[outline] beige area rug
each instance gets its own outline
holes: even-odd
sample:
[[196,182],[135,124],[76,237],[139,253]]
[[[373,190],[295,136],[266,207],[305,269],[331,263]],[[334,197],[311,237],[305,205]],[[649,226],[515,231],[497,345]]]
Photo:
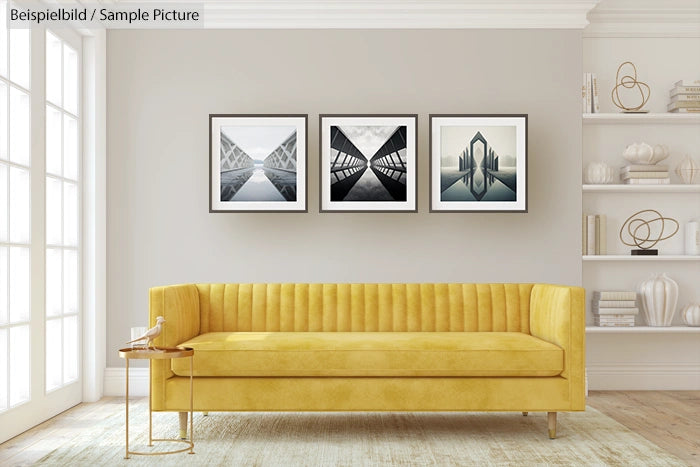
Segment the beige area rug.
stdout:
[[[406,466],[423,465],[452,466],[527,466],[532,465],[685,466],[683,462],[590,406],[586,412],[559,414],[558,440],[547,438],[546,413],[531,413],[527,418],[518,413],[215,413],[205,416],[195,412],[195,455],[185,453],[153,457],[134,456],[129,460],[124,460],[124,403],[118,399],[96,410],[86,411],[83,404],[63,415],[75,415],[33,448],[46,451],[36,453],[37,465],[81,466],[155,465],[181,466],[204,465],[248,466]],[[138,398],[131,405],[131,449],[147,449],[147,400]],[[157,412],[154,416],[154,437],[171,437],[177,433],[177,414]],[[164,448],[172,448],[173,444],[167,442]]]

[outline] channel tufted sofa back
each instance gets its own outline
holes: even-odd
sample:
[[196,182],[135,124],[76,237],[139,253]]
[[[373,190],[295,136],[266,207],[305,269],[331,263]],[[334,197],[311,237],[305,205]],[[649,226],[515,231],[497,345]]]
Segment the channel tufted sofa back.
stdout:
[[323,331],[338,332],[385,331],[404,332],[409,331],[478,332],[501,331],[530,333],[530,301],[533,284],[457,284],[435,283],[409,284],[325,284],[285,283],[281,284],[197,284],[200,313],[200,333],[227,331],[275,331],[292,332]]

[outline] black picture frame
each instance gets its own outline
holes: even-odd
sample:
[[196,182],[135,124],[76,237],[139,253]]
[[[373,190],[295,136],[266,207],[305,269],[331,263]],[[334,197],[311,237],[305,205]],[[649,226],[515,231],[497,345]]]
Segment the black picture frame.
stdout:
[[[319,212],[356,213],[401,213],[418,211],[417,190],[417,118],[417,114],[320,114],[319,119]],[[338,163],[341,150],[338,145],[339,138],[344,141],[343,158],[354,160],[355,166]],[[354,145],[362,142],[361,146],[368,155]],[[360,182],[366,171],[367,180]],[[353,135],[344,134],[354,128]]]
[[429,194],[429,212],[486,213],[528,213],[528,114],[429,114]]
[[[308,114],[209,114],[209,213],[308,212]],[[231,132],[238,135],[257,151],[275,147],[264,159],[255,159],[230,138]],[[288,137],[284,138],[285,130],[293,128]]]

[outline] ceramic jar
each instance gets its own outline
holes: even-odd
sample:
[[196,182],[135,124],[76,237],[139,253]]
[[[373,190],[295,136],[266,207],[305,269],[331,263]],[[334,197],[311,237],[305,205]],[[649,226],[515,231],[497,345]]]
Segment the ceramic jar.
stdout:
[[649,326],[670,326],[676,311],[676,307],[678,296],[678,285],[664,273],[656,275],[641,283],[639,290],[642,304],[642,308],[646,321]]
[[664,145],[657,145],[653,147],[646,143],[643,142],[639,143],[634,143],[628,146],[623,153],[623,158],[633,164],[653,165],[669,157],[669,153],[668,148]]
[[688,326],[700,326],[700,304],[688,304],[682,309],[681,313],[684,323]]
[[585,183],[590,184],[608,184],[613,182],[614,178],[614,169],[603,162],[592,162],[587,165],[584,176]]
[[687,154],[684,159],[680,162],[676,168],[676,173],[684,184],[692,184],[697,176],[700,174],[700,165],[695,161]]

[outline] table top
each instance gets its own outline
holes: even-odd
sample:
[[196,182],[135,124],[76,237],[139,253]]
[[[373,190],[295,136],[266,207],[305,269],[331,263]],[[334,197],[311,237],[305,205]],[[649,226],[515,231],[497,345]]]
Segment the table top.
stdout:
[[132,359],[166,359],[188,357],[192,357],[195,349],[187,347],[158,347],[152,348],[136,347],[134,348],[127,348],[119,349],[119,355],[121,358]]

